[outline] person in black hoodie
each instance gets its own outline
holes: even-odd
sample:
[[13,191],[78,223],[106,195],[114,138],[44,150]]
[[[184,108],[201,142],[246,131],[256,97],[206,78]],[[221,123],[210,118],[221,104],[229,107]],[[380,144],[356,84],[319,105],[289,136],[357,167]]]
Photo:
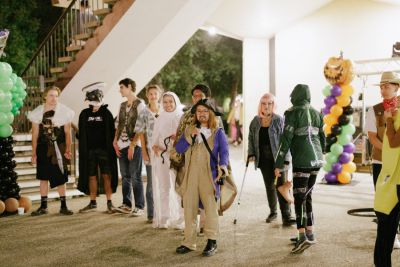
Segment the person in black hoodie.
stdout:
[[[109,105],[104,105],[102,101],[103,95],[102,89],[104,88],[105,84],[101,82],[96,82],[85,87],[81,90],[86,93],[85,101],[89,101],[89,107],[81,111],[79,118],[79,176],[78,189],[84,193],[90,195],[90,203],[78,212],[83,213],[97,210],[97,205],[96,198],[98,194],[105,193],[107,198],[107,209],[108,213],[114,213],[114,208],[111,201],[112,193],[116,192],[118,182],[117,159],[113,146],[113,140],[115,133],[115,128],[112,114],[107,107]],[[102,179],[98,179],[98,171],[99,169]]]

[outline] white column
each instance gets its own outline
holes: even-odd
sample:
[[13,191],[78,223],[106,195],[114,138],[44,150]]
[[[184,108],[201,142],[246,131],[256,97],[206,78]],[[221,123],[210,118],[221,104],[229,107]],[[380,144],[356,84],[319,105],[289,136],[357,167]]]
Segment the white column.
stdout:
[[247,147],[248,131],[250,123],[253,118],[257,113],[260,96],[269,91],[269,39],[243,39],[243,89],[244,111],[244,122],[243,129],[244,131],[243,136],[244,140],[243,144],[244,154],[247,158]]

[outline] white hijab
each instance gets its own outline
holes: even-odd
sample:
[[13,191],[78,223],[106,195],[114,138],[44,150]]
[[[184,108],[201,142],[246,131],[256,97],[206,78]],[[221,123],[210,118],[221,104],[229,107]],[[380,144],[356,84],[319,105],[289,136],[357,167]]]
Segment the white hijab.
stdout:
[[[152,145],[156,145],[162,148],[165,148],[164,139],[176,133],[179,123],[180,119],[183,114],[182,110],[183,106],[180,101],[178,97],[175,93],[167,91],[163,94],[160,101],[163,101],[164,96],[170,96],[174,99],[176,107],[172,112],[167,112],[161,108],[160,114],[156,120],[154,125]],[[170,143],[172,146],[172,141]]]

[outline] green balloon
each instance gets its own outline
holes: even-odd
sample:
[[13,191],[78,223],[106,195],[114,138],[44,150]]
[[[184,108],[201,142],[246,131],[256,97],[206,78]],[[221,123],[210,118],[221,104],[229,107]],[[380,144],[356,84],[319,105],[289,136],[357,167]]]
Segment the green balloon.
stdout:
[[11,65],[5,62],[0,62],[0,80],[3,77],[10,77],[12,73],[12,69]]
[[13,87],[14,85],[11,79],[12,78],[6,77],[8,78],[4,78],[0,80],[0,90],[5,91],[3,92],[7,92],[10,91]]
[[15,85],[18,76],[14,73],[13,72],[10,76],[10,77],[12,80]]
[[14,120],[14,114],[13,116],[12,112],[7,112],[9,113],[5,113],[7,118],[7,124],[12,124]]
[[6,113],[2,112],[0,112],[0,125],[9,124],[8,121]]
[[342,145],[345,145],[351,142],[352,138],[352,135],[345,134],[342,132],[340,136],[338,138],[338,143]]
[[337,162],[338,158],[337,156],[332,153],[327,153],[325,157],[326,162],[332,165],[333,163]]
[[332,153],[337,156],[339,156],[343,151],[343,146],[337,143],[333,144],[330,148],[331,153]]
[[27,95],[26,91],[24,90],[20,92],[19,91],[19,95],[21,99],[25,99],[25,98]]
[[12,105],[10,101],[6,101],[1,104],[0,105],[0,112],[7,112],[11,111],[12,107]]
[[6,124],[4,125],[0,125],[0,137],[5,138],[11,136],[12,132],[13,132],[13,128],[10,125]]
[[344,126],[342,126],[342,134],[352,135],[354,134],[356,130],[354,125],[352,124],[348,124]]
[[4,94],[4,98],[3,102],[0,102],[0,104],[4,102],[11,102],[12,96],[11,92],[3,92]]
[[1,103],[6,100],[6,96],[4,92],[2,91],[0,91],[0,103]]
[[328,163],[325,163],[323,166],[324,171],[329,172],[332,170],[332,164]]
[[331,94],[330,90],[331,92],[331,86],[330,85],[326,85],[328,86],[324,87],[323,92],[322,92],[325,97],[329,96]]

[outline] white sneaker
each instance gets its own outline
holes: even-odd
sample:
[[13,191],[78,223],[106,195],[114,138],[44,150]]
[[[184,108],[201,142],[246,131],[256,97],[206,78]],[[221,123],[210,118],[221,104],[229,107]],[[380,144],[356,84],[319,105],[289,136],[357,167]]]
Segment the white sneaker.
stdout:
[[132,216],[135,217],[139,217],[143,215],[144,214],[144,210],[142,209],[137,208],[135,207],[132,211]]
[[394,241],[393,249],[400,249],[400,242],[397,236],[397,234]]

